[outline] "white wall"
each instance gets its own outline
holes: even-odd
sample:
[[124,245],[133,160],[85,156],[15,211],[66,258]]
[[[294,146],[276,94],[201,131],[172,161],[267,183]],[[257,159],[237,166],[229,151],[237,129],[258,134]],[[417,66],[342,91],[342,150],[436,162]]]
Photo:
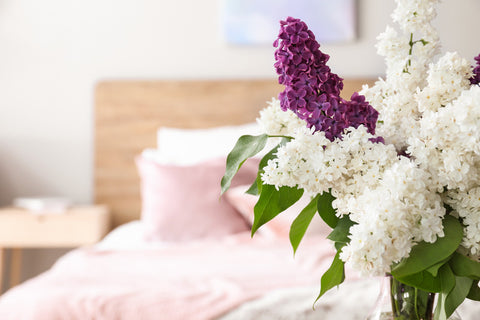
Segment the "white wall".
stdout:
[[[0,0],[0,205],[8,205],[15,196],[49,195],[66,196],[79,203],[92,202],[93,120],[93,91],[96,81],[107,78],[223,78],[274,77],[273,65],[273,47],[234,47],[225,44],[219,37],[218,10],[220,0],[92,0],[75,1],[55,0]],[[375,36],[384,29],[394,5],[392,0],[359,0],[359,38],[354,43],[322,47],[324,52],[331,54],[331,68],[343,77],[368,77],[380,75],[383,71],[383,60],[374,53]],[[480,10],[480,0],[444,0],[439,12],[438,24],[446,50],[457,50],[466,57],[472,57],[480,52],[477,31],[477,17]]]

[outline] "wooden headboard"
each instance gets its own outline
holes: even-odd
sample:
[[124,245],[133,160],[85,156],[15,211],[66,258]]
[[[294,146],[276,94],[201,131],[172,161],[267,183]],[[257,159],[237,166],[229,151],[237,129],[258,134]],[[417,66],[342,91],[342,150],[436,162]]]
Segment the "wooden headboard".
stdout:
[[[95,203],[107,204],[112,212],[114,226],[139,218],[141,210],[139,187],[139,180],[134,161],[135,156],[141,153],[143,149],[156,146],[156,130],[162,126],[185,128],[200,128],[247,123],[254,121],[258,115],[258,111],[266,106],[266,102],[284,89],[273,79],[263,80],[164,81],[104,81],[97,85],[95,95],[95,146],[94,187]],[[346,80],[343,96],[348,97],[355,91],[359,90],[362,84],[372,82],[363,80]]]

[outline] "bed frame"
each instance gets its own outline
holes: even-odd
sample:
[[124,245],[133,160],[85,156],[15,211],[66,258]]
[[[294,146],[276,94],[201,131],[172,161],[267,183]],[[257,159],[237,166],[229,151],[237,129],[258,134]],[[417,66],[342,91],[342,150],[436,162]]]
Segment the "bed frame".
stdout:
[[[258,111],[266,106],[266,102],[284,89],[273,79],[263,79],[261,80],[239,80],[133,81],[103,81],[97,85],[95,95],[95,151],[94,174],[94,193],[95,203],[106,204],[111,210],[113,218],[113,225],[117,226],[140,217],[141,207],[139,188],[139,178],[135,166],[134,159],[143,149],[156,146],[156,130],[162,126],[188,128],[202,128],[225,125],[232,125],[253,122],[258,115]],[[362,84],[373,82],[359,79],[344,81],[345,87],[342,95],[347,98],[355,91],[359,90]]]

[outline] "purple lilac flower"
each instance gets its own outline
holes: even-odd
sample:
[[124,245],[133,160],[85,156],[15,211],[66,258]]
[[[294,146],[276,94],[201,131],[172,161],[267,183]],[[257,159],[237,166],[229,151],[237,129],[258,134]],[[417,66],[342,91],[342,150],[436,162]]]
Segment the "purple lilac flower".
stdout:
[[476,62],[476,65],[473,70],[473,75],[470,79],[471,84],[475,85],[476,84],[480,84],[480,54],[474,58]]
[[[336,137],[340,137],[345,128],[365,125],[369,133],[375,134],[375,130],[378,113],[374,108],[365,101],[365,97],[356,93],[352,94],[351,101],[346,101],[340,97],[340,93],[343,88],[343,79],[331,71],[326,64],[330,57],[319,50],[320,45],[315,39],[314,34],[310,31],[305,23],[299,19],[289,17],[284,21],[280,21],[280,31],[277,39],[274,43],[276,61],[274,65],[279,76],[278,81],[285,86],[285,90],[279,94],[280,103],[282,110],[292,110],[300,118],[306,120],[308,127],[313,128],[317,131],[324,131],[327,138],[333,141]],[[374,142],[383,142],[383,138],[379,137]]]

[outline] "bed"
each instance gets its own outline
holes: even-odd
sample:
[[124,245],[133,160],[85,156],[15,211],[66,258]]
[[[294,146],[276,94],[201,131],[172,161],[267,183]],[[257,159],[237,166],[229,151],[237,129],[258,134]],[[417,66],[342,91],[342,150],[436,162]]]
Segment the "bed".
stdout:
[[[224,166],[225,154],[241,133],[254,133],[258,129],[253,123],[259,111],[271,97],[276,96],[281,89],[275,80],[257,80],[178,81],[107,81],[99,83],[96,89],[95,112],[95,202],[108,205],[112,211],[114,228],[98,245],[73,250],[58,260],[50,270],[6,292],[0,299],[0,319],[93,319],[97,320],[152,319],[238,320],[259,319],[363,319],[373,305],[379,286],[378,279],[362,279],[350,271],[344,286],[327,294],[311,308],[318,293],[320,276],[328,267],[335,253],[325,236],[330,230],[318,220],[294,256],[287,237],[288,225],[298,208],[293,208],[264,227],[251,239],[249,231],[252,200],[244,195],[245,186],[252,182],[258,161],[248,162],[229,193],[219,200],[219,182]],[[345,96],[359,89],[364,80],[350,80],[345,83]],[[466,319],[472,319],[480,310],[468,305]]]

